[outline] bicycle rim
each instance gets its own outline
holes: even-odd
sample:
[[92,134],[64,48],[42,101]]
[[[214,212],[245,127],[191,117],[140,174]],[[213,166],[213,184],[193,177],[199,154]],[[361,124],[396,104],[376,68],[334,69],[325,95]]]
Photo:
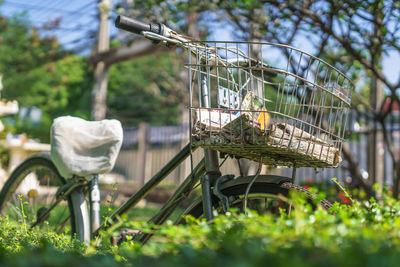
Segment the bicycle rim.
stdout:
[[[284,209],[289,212],[292,208],[291,204],[287,197],[290,191],[294,191],[304,195],[308,200],[312,201],[316,196],[304,188],[287,182],[280,184],[259,182],[255,182],[251,188],[248,197],[248,203],[247,208],[260,213],[277,213]],[[229,200],[229,207],[237,210],[242,213],[243,209],[243,204],[245,192],[248,184],[240,184],[228,187],[221,190],[223,195],[227,196]],[[199,198],[191,204],[182,215],[191,215],[197,218],[203,217],[203,207],[201,198]],[[224,208],[222,202],[215,196],[213,196],[212,201],[214,211],[218,213],[224,212]],[[331,203],[326,200],[321,200],[320,203],[324,208],[328,209],[331,207]],[[179,223],[184,223],[183,217],[176,222]]]
[[43,217],[44,212],[46,212],[56,200],[56,193],[60,186],[66,183],[65,179],[60,175],[48,156],[44,155],[37,155],[27,159],[14,170],[4,185],[0,193],[0,211],[2,215],[6,215],[13,221],[26,223],[28,226],[37,221],[38,218],[43,218],[37,227],[44,231],[52,231],[59,234],[66,233],[73,235],[77,234],[80,239],[83,240],[87,230],[82,221],[89,221],[81,218],[88,217],[87,210],[82,210],[86,203],[80,202],[78,207],[76,192],[74,197],[69,196],[62,200],[51,210],[49,215]]

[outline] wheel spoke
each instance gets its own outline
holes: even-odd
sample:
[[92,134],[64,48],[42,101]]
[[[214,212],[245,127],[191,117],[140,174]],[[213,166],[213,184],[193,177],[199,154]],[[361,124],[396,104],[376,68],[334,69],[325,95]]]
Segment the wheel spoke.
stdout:
[[61,234],[63,231],[65,227],[69,221],[70,220],[70,216],[68,216],[60,226],[60,227],[57,232],[57,234]]
[[[288,182],[281,184],[273,184],[266,182],[259,181],[253,185],[248,195],[248,207],[258,212],[267,213],[280,214],[280,209],[284,209],[289,213],[291,213],[293,207],[290,201],[286,197],[289,193],[292,190],[304,195],[311,202],[315,197],[315,195],[311,193],[306,189],[292,184]],[[238,208],[239,212],[243,212],[244,208],[244,204],[246,197],[246,191],[248,187],[247,183],[240,184],[234,183],[231,185],[221,189],[221,193],[230,199],[230,207],[234,208]],[[196,217],[202,217],[202,208],[201,197],[197,201],[186,210],[183,215],[191,214]],[[213,205],[217,212],[221,212],[223,210],[219,203],[220,203],[216,197],[213,201]],[[323,207],[328,209],[331,205],[328,201],[324,200],[321,203]],[[181,218],[177,223],[182,223],[184,222]]]
[[[72,230],[70,225],[72,222],[70,212],[72,209],[69,201],[62,201],[55,206],[54,205],[57,201],[55,193],[59,187],[65,183],[64,179],[59,175],[55,167],[49,159],[38,156],[27,160],[15,169],[6,182],[0,194],[0,208],[3,215],[8,215],[11,220],[18,221],[24,221],[29,224],[37,224],[36,226],[47,230],[56,231],[60,233],[66,230]],[[48,215],[46,213],[50,207],[52,209]],[[23,195],[21,200],[19,195]],[[24,213],[26,218],[22,217]]]

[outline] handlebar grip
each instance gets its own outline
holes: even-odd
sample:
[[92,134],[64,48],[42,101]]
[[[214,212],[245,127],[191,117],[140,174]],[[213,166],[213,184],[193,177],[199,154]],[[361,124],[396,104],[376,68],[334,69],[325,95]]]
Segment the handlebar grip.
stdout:
[[161,24],[149,23],[145,23],[141,21],[124,16],[119,15],[116,19],[115,21],[115,25],[117,28],[125,30],[132,33],[139,34],[143,31],[149,31],[158,34],[162,35],[163,31],[163,25]]

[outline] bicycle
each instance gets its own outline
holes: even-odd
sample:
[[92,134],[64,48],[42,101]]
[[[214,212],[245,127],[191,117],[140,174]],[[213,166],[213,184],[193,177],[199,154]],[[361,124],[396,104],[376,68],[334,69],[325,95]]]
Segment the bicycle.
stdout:
[[[110,216],[105,223],[100,224],[98,176],[95,172],[89,180],[75,175],[72,179],[66,179],[60,174],[49,155],[36,155],[27,159],[14,170],[0,192],[0,209],[2,213],[15,214],[16,219],[21,218],[20,209],[13,208],[21,201],[19,186],[32,172],[36,176],[40,186],[49,188],[40,196],[46,200],[39,201],[37,191],[29,191],[22,201],[29,202],[31,227],[53,227],[58,232],[70,232],[86,242],[101,229],[105,229],[117,221],[119,217],[133,207],[142,199],[172,171],[198,148],[204,149],[204,157],[196,167],[192,165],[191,172],[160,210],[149,221],[154,224],[162,224],[194,189],[201,185],[201,196],[190,204],[183,213],[212,220],[214,211],[223,212],[235,206],[245,213],[248,206],[259,211],[278,209],[281,201],[292,190],[300,192],[310,199],[316,198],[308,190],[292,183],[298,167],[336,167],[341,161],[340,154],[346,126],[347,114],[351,98],[352,82],[343,73],[324,61],[302,51],[286,45],[257,42],[223,42],[197,41],[176,32],[161,24],[145,23],[119,15],[115,23],[118,28],[143,36],[158,44],[183,48],[188,54],[186,66],[189,76],[190,142],[136,193]],[[229,156],[259,162],[256,175],[248,176],[244,167],[239,165],[241,176],[221,175],[219,157],[225,159]],[[294,167],[292,178],[273,175],[261,175],[262,164]],[[280,50],[286,57],[278,61],[281,66],[272,66],[266,59],[272,55],[267,49]],[[140,232],[134,239],[145,242],[152,235]],[[327,200],[321,200],[322,207],[328,208],[332,205]],[[54,214],[61,216],[59,220],[54,220]],[[177,223],[185,222],[181,216]],[[51,203],[46,201],[52,196]]]

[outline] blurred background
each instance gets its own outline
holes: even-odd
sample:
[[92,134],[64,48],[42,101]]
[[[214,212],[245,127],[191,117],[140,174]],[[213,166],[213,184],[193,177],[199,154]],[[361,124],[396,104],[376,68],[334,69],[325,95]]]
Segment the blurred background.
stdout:
[[[376,183],[390,188],[394,195],[398,197],[400,177],[400,104],[399,100],[400,76],[400,2],[386,0],[354,1],[337,0],[294,1],[276,0],[263,1],[243,0],[169,1],[101,0],[97,1],[77,0],[1,0],[0,5],[0,82],[2,126],[1,157],[3,181],[14,166],[29,154],[49,149],[49,131],[53,118],[64,115],[78,116],[87,119],[115,118],[122,122],[124,129],[124,143],[112,175],[104,181],[130,184],[134,187],[141,185],[153,175],[189,141],[188,84],[187,74],[183,68],[185,58],[184,51],[157,46],[139,36],[119,31],[112,24],[118,13],[147,21],[163,23],[173,29],[198,39],[213,40],[261,41],[288,44],[321,58],[333,65],[354,80],[356,88],[346,130],[348,144],[343,148],[342,157],[344,161],[339,168],[320,170],[301,168],[297,171],[298,182],[302,183],[325,186],[335,177],[352,187],[363,189],[366,195],[373,195],[372,186]],[[169,176],[164,186],[173,187],[189,173],[191,164],[187,161]],[[264,167],[263,172],[291,176],[291,169]],[[232,160],[224,165],[224,172],[239,174],[236,166]],[[194,162],[199,161],[200,155],[195,153]],[[276,61],[282,55],[270,55]],[[256,164],[250,171],[255,172]]]

